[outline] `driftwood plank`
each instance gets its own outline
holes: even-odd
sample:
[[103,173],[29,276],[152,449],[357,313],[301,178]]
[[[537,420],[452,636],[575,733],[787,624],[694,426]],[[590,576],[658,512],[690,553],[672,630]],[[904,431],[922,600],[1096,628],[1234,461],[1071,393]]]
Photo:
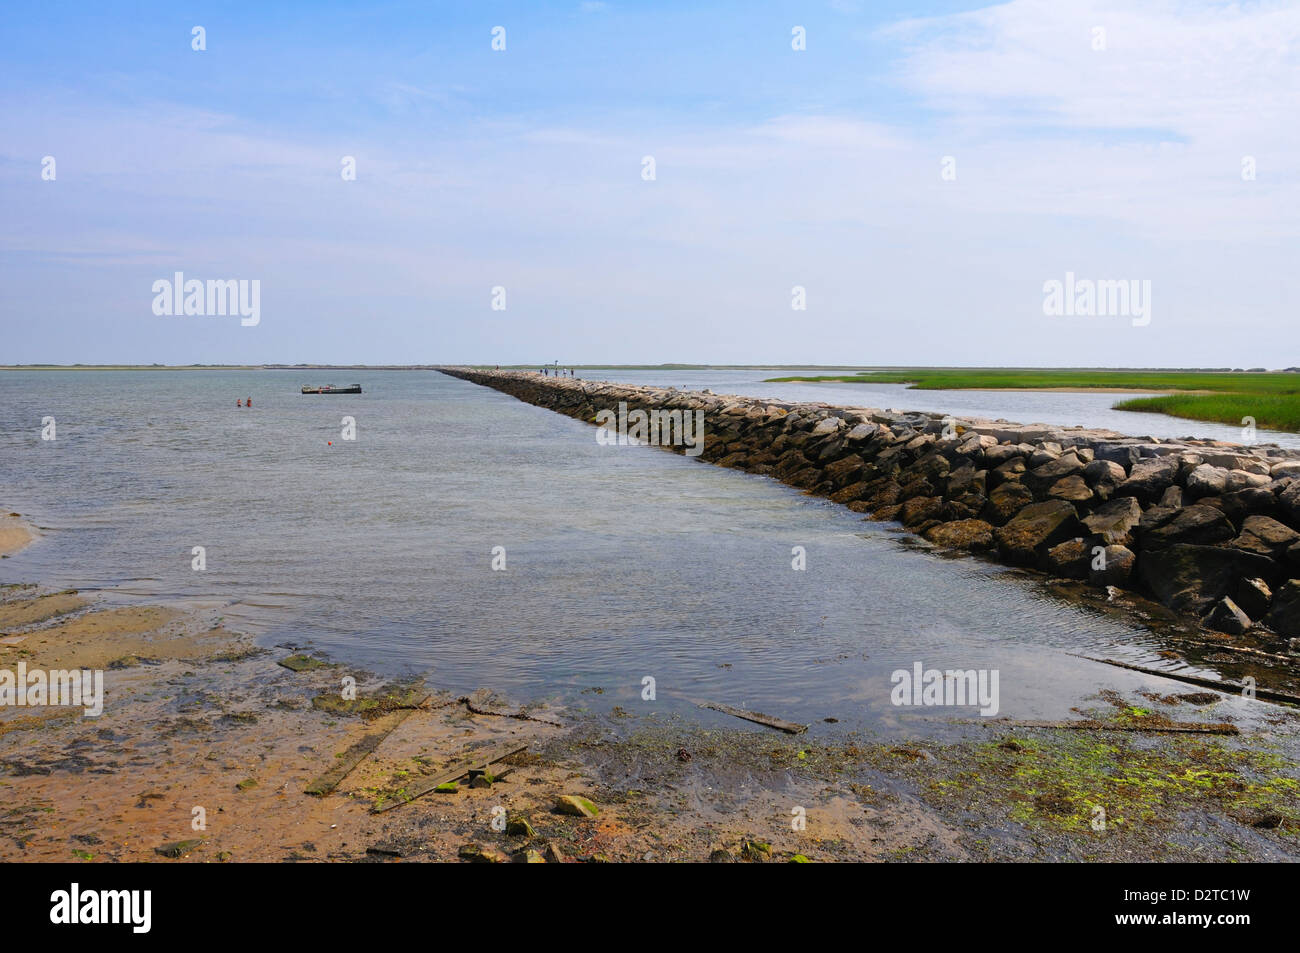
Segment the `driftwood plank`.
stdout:
[[[1212,679],[1146,667],[1110,659],[1098,658],[1072,653],[1066,653],[1075,657],[1151,675],[1157,676],[1213,689],[1226,693],[1243,693],[1246,687],[1241,683]],[[1300,696],[1284,692],[1258,687],[1254,687],[1253,692],[1255,698],[1300,704]]]
[[791,734],[799,734],[807,731],[809,726],[788,721],[758,712],[750,711],[718,703],[700,703],[700,707],[718,711]]
[[372,809],[371,813],[380,813],[405,804],[430,792],[441,784],[455,781],[468,774],[471,770],[486,766],[527,749],[529,744],[516,742],[498,748],[490,752],[480,752],[473,757],[437,775],[423,780],[404,795],[385,801]]
[[347,749],[334,765],[310,783],[305,789],[305,793],[322,797],[331,793],[354,768],[380,745],[415,709],[411,708],[394,711],[376,721],[377,728],[369,732]]
[[1184,733],[1226,735],[1237,735],[1240,731],[1236,726],[1226,722],[1201,724],[1184,722],[1173,722],[1161,725],[1121,724],[1093,720],[1061,721],[1019,721],[1003,719],[976,722],[991,727],[1006,727],[1081,730],[1106,732],[1167,733]]

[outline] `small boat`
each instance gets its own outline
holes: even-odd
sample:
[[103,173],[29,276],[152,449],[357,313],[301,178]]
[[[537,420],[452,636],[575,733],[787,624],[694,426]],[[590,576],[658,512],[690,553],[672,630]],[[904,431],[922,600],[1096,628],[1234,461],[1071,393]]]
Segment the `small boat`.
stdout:
[[302,394],[359,394],[363,392],[360,384],[354,384],[346,386],[340,387],[333,385],[321,385],[313,387],[306,385],[302,386]]

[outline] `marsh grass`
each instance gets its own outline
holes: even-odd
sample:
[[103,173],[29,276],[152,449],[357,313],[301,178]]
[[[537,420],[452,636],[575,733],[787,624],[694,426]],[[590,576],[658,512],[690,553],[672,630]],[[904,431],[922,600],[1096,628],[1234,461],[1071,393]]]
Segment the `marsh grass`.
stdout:
[[1300,432],[1300,395],[1232,394],[1174,394],[1165,396],[1128,399],[1115,405],[1115,409],[1142,412],[1155,412],[1183,418],[1241,425],[1244,418],[1253,417],[1257,427],[1286,432]]
[[1243,426],[1243,418],[1253,418],[1258,428],[1300,433],[1300,373],[1240,373],[1209,371],[1145,371],[1080,369],[910,369],[899,371],[862,372],[854,374],[772,378],[772,382],[793,381],[857,383],[905,383],[918,390],[969,389],[1045,389],[1058,388],[1171,392],[1159,396],[1131,398],[1118,401],[1113,409],[1139,412],[1160,413],[1178,417]]

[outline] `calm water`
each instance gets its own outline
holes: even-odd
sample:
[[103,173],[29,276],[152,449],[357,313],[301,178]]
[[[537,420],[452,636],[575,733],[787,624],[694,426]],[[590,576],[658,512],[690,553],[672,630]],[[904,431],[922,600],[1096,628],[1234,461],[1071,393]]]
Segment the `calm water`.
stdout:
[[[947,560],[911,549],[886,527],[777,483],[647,447],[600,447],[590,426],[436,372],[344,372],[329,379],[364,384],[363,396],[302,396],[297,389],[320,375],[275,371],[122,372],[7,372],[0,375],[0,506],[19,511],[43,528],[42,541],[0,564],[0,581],[102,589],[115,599],[178,598],[220,606],[225,619],[267,643],[306,642],[344,660],[386,673],[426,673],[436,686],[465,691],[486,685],[520,700],[551,698],[596,707],[639,706],[642,677],[657,679],[659,707],[710,699],[812,721],[828,716],[853,724],[935,726],[953,712],[899,711],[888,704],[889,673],[919,660],[933,666],[999,669],[1003,715],[1057,716],[1101,685],[1138,685],[1144,677],[1067,658],[1064,651],[1105,651],[1150,659],[1148,636],[1065,605],[977,560]],[[716,372],[703,386],[738,391],[736,372]],[[808,571],[791,571],[791,546],[807,549]],[[339,439],[344,414],[356,417],[357,441]],[[207,549],[207,571],[191,570],[191,548]],[[507,571],[489,569],[494,546],[505,546]],[[41,419],[57,420],[57,441],[40,440]],[[237,410],[234,400],[248,395],[255,407]],[[669,382],[697,383],[678,373]]]

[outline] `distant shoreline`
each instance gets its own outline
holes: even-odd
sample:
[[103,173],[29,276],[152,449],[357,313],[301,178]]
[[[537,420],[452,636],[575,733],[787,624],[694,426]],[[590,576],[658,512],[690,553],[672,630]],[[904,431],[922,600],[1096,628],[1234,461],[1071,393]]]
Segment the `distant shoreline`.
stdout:
[[1246,427],[1258,427],[1290,433],[1300,433],[1300,375],[1294,367],[1282,370],[1218,371],[1145,371],[1069,369],[912,369],[903,371],[832,375],[770,377],[769,383],[905,384],[911,390],[1039,391],[1069,393],[1151,394],[1117,402],[1112,409],[1122,411],[1160,413],[1175,417]]
[[[286,370],[437,370],[446,364],[413,365],[319,364],[198,365],[147,365],[23,364],[19,365],[0,365],[0,371],[124,371]],[[561,367],[585,370],[786,370],[790,369],[868,371],[880,369],[862,366],[794,364],[722,365],[672,364],[646,365],[565,363]],[[480,364],[466,365],[480,369],[530,370],[555,366],[553,362],[545,363],[540,362],[528,364]]]
[[[586,370],[831,370],[861,372],[897,372],[923,370],[931,372],[952,371],[986,372],[1007,371],[1027,372],[1032,371],[1205,373],[1233,373],[1231,368],[1118,367],[1024,366],[1011,368],[999,366],[938,366],[921,369],[911,365],[864,365],[799,363],[707,364],[664,363],[658,364],[562,363],[558,366]],[[312,363],[290,364],[280,363],[258,364],[190,364],[184,365],[144,364],[64,364],[40,363],[0,365],[0,371],[60,370],[68,371],[125,370],[157,371],[201,370],[435,370],[452,365],[445,362],[437,364],[330,364]],[[555,361],[505,364],[475,363],[460,365],[480,369],[527,370],[555,366]],[[1256,373],[1283,374],[1285,370],[1270,370]]]

